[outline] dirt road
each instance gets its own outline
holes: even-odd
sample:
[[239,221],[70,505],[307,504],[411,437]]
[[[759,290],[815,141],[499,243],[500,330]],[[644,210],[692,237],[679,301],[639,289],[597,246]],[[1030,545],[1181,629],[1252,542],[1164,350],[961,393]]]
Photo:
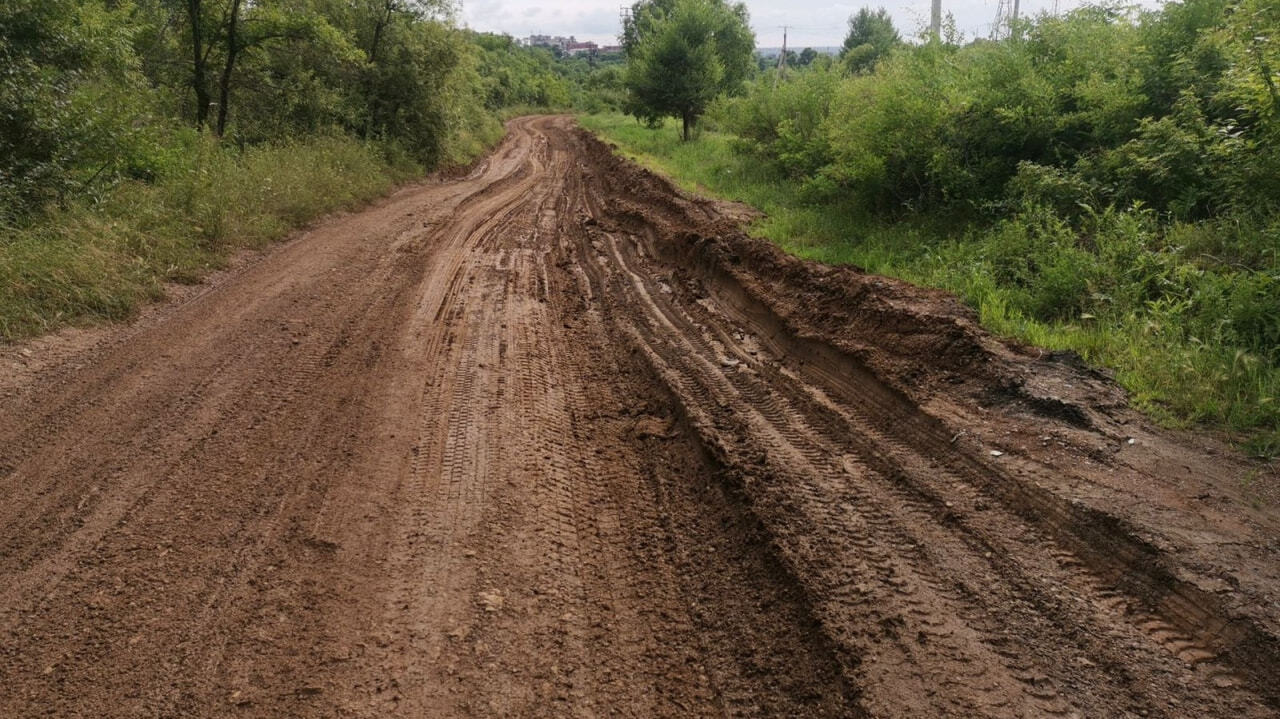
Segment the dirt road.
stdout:
[[1280,708],[1280,524],[1263,475],[1213,448],[1149,429],[1108,380],[1067,358],[997,343],[951,298],[880,278],[795,262],[739,231],[742,209],[687,197],[617,158],[562,117],[513,120],[507,141],[468,175],[409,188],[369,210],[332,220],[124,328],[3,350],[0,361],[0,716],[7,717],[737,717],[1266,717]]

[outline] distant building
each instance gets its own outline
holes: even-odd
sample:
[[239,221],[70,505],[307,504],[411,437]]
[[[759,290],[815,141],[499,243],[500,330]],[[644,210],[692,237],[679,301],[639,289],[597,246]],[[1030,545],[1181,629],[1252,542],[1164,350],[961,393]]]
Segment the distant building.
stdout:
[[525,44],[532,47],[545,47],[551,49],[558,49],[564,52],[568,52],[572,46],[582,45],[582,43],[578,43],[574,36],[565,37],[561,36],[553,36],[536,34],[530,35]]
[[557,36],[534,34],[524,38],[518,39],[516,43],[530,47],[541,47],[558,51],[563,55],[574,55],[618,54],[622,52],[622,46],[601,46],[594,42],[588,41],[578,41],[575,36]]

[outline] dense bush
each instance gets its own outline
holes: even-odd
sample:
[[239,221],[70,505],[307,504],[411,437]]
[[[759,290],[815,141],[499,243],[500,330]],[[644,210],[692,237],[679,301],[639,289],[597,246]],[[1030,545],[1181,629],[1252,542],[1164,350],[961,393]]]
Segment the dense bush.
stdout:
[[263,244],[324,212],[349,207],[386,192],[393,183],[419,173],[421,167],[405,162],[389,162],[381,147],[336,134],[249,148],[243,153],[225,151],[211,139],[189,131],[171,140],[180,150],[151,181],[125,180],[94,204],[75,203],[47,221],[0,229],[0,339],[42,332],[79,317],[121,318],[130,314],[141,300],[160,295],[163,281],[193,281],[222,260],[230,249]]
[[82,3],[75,0],[16,0],[0,5],[0,219],[12,219],[24,209],[94,188],[95,182],[112,177],[119,156],[130,157],[140,134],[131,121],[147,107],[131,46],[132,30],[127,11],[109,9],[100,3]]
[[572,102],[571,85],[558,71],[559,62],[549,49],[534,47],[528,48],[517,46],[509,36],[480,34],[475,36],[479,51],[479,66],[485,106],[492,110],[517,106],[549,108],[569,106]]
[[843,71],[829,62],[818,62],[785,83],[775,82],[773,72],[753,84],[749,97],[723,99],[713,112],[718,121],[744,139],[748,148],[775,163],[785,172],[798,179],[812,178],[831,159],[824,124],[829,113],[831,100],[842,79]]
[[[929,210],[998,216],[1018,209],[1019,199],[1041,196],[1070,215],[1080,206],[1128,206],[1138,202],[1176,219],[1201,219],[1241,209],[1274,211],[1280,194],[1280,97],[1274,87],[1280,60],[1280,8],[1257,0],[1190,0],[1136,16],[1116,9],[1089,7],[1060,18],[1042,17],[1005,42],[977,41],[962,47],[935,42],[891,53],[872,73],[854,73],[832,86],[827,69],[803,70],[787,89],[778,89],[770,76],[755,82],[747,96],[724,106],[717,117],[732,131],[762,144],[765,155],[822,187],[858,196],[868,209],[886,212]],[[822,131],[789,132],[796,123],[812,128],[816,110]],[[790,135],[791,141],[777,146],[778,138]]]

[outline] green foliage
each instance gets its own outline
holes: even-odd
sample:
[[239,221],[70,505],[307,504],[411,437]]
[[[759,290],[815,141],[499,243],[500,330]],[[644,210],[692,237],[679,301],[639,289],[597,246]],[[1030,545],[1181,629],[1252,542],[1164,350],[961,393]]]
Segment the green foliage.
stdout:
[[[248,8],[228,95],[227,126],[222,130],[243,144],[271,141],[301,133],[316,133],[330,127],[341,127],[353,131],[361,126],[363,102],[349,89],[360,86],[361,72],[367,72],[365,51],[357,45],[357,38],[319,13],[291,13],[283,6],[257,4]],[[195,100],[176,82],[170,92],[186,97],[177,113],[179,117],[195,117],[195,109],[188,104]]]
[[737,92],[750,70],[754,38],[748,26],[745,5],[728,5],[722,0],[640,0],[632,9],[632,15],[624,30],[624,44],[628,57],[624,81],[630,93],[627,110],[652,125],[661,118],[671,116],[681,118],[684,139],[688,140],[693,126],[715,97]]
[[745,140],[748,149],[777,166],[780,171],[802,182],[813,183],[822,179],[814,174],[829,162],[830,152],[826,144],[825,118],[829,115],[831,99],[839,86],[842,76],[841,70],[835,65],[818,63],[786,82],[776,82],[772,74],[760,78],[753,82],[744,96],[722,99],[710,112],[719,126],[732,132]]
[[872,71],[879,60],[901,44],[901,38],[888,13],[883,7],[873,11],[865,7],[849,18],[848,32],[843,42],[841,58],[849,71],[857,73]]
[[[703,9],[710,17],[713,34],[709,41],[722,64],[722,92],[735,94],[752,71],[751,56],[754,50],[755,37],[749,26],[749,16],[745,3],[731,3],[726,0],[704,0],[709,7]],[[657,27],[666,22],[686,0],[638,0],[632,5],[629,18],[623,28],[622,44],[627,55],[631,57],[647,36],[654,35]]]
[[0,338],[11,339],[47,331],[67,322],[93,318],[118,319],[129,316],[141,301],[160,296],[164,281],[193,281],[223,261],[229,252],[239,247],[258,246],[323,213],[356,205],[388,191],[392,184],[420,172],[414,164],[391,164],[378,146],[335,135],[255,147],[242,154],[186,130],[172,139],[177,148],[154,181],[125,180],[96,202],[75,202],[49,221],[7,228],[0,244]]
[[[966,46],[935,42],[903,48],[833,86],[800,70],[790,82],[798,87],[781,91],[771,77],[759,80],[720,117],[724,125],[754,142],[765,160],[780,162],[802,177],[817,198],[843,195],[857,198],[869,210],[896,214],[928,210],[991,219],[1017,210],[1025,199],[1040,197],[1070,217],[1079,218],[1082,207],[1143,205],[1180,219],[1203,219],[1235,211],[1271,212],[1280,193],[1280,139],[1272,83],[1279,58],[1269,38],[1279,22],[1270,3],[1192,0],[1168,5],[1166,11],[1137,14],[1090,6],[1062,18],[1042,17],[1005,42],[978,41]],[[890,38],[888,19],[866,9],[854,17],[844,63],[857,61],[870,27],[881,27]],[[790,124],[810,125],[812,108],[821,108],[821,132],[793,133]],[[803,144],[775,144],[784,135]],[[773,109],[782,97],[789,114]]]
[[1226,21],[1217,33],[1228,62],[1221,92],[1225,100],[1243,112],[1247,119],[1266,129],[1272,142],[1276,139],[1280,117],[1280,90],[1277,75],[1280,70],[1280,7],[1270,0],[1239,0],[1229,11]]
[[507,35],[477,34],[474,41],[479,48],[478,70],[480,74],[485,106],[492,110],[516,106],[525,106],[547,108],[566,108],[572,104],[571,84],[559,71],[558,62],[549,49],[520,47]]
[[466,110],[458,104],[459,99],[474,103],[474,85],[458,72],[442,72],[441,68],[461,68],[468,49],[463,39],[449,27],[433,22],[420,22],[407,25],[389,33],[375,63],[367,71],[367,95],[365,102],[365,136],[398,142],[429,167],[440,163],[453,130],[459,126]]
[[64,199],[70,194],[92,190],[127,169],[116,160],[136,145],[145,145],[148,140],[129,123],[133,117],[146,111],[130,43],[134,30],[123,10],[110,10],[104,3],[69,0],[13,0],[0,8],[0,221],[10,220],[47,201]]
[[439,15],[442,5],[404,0],[364,0],[354,3],[331,0],[16,0],[0,8],[0,160],[0,218],[15,224],[38,220],[44,208],[102,196],[123,179],[154,179],[173,153],[164,146],[184,124],[215,131],[243,147],[336,130],[400,146],[428,167],[449,157],[455,139],[488,131],[494,120],[472,111],[482,87],[474,57],[482,51]]
[[1140,24],[1141,44],[1146,50],[1134,59],[1142,65],[1141,74],[1144,79],[1143,93],[1149,98],[1148,114],[1172,105],[1183,92],[1189,91],[1201,102],[1208,102],[1218,94],[1221,78],[1229,63],[1220,40],[1214,32],[1221,23],[1232,0],[1192,0],[1165,4],[1160,13],[1145,16]]
[[573,104],[576,108],[592,113],[612,111],[620,111],[627,105],[627,92],[624,82],[624,68],[620,65],[614,64],[600,67],[585,74],[576,85],[576,92]]

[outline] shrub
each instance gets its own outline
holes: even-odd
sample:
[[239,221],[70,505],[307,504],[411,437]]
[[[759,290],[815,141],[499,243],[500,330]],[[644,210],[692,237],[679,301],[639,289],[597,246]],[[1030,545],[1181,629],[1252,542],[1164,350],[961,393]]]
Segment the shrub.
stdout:
[[191,134],[180,161],[165,162],[154,182],[124,181],[96,201],[79,201],[50,217],[22,227],[10,227],[0,245],[0,338],[11,339],[46,331],[68,322],[127,317],[141,301],[161,296],[165,281],[195,281],[235,248],[259,246],[328,211],[354,206],[386,192],[393,183],[421,172],[417,165],[388,162],[379,146],[334,134],[251,148],[243,153]]

